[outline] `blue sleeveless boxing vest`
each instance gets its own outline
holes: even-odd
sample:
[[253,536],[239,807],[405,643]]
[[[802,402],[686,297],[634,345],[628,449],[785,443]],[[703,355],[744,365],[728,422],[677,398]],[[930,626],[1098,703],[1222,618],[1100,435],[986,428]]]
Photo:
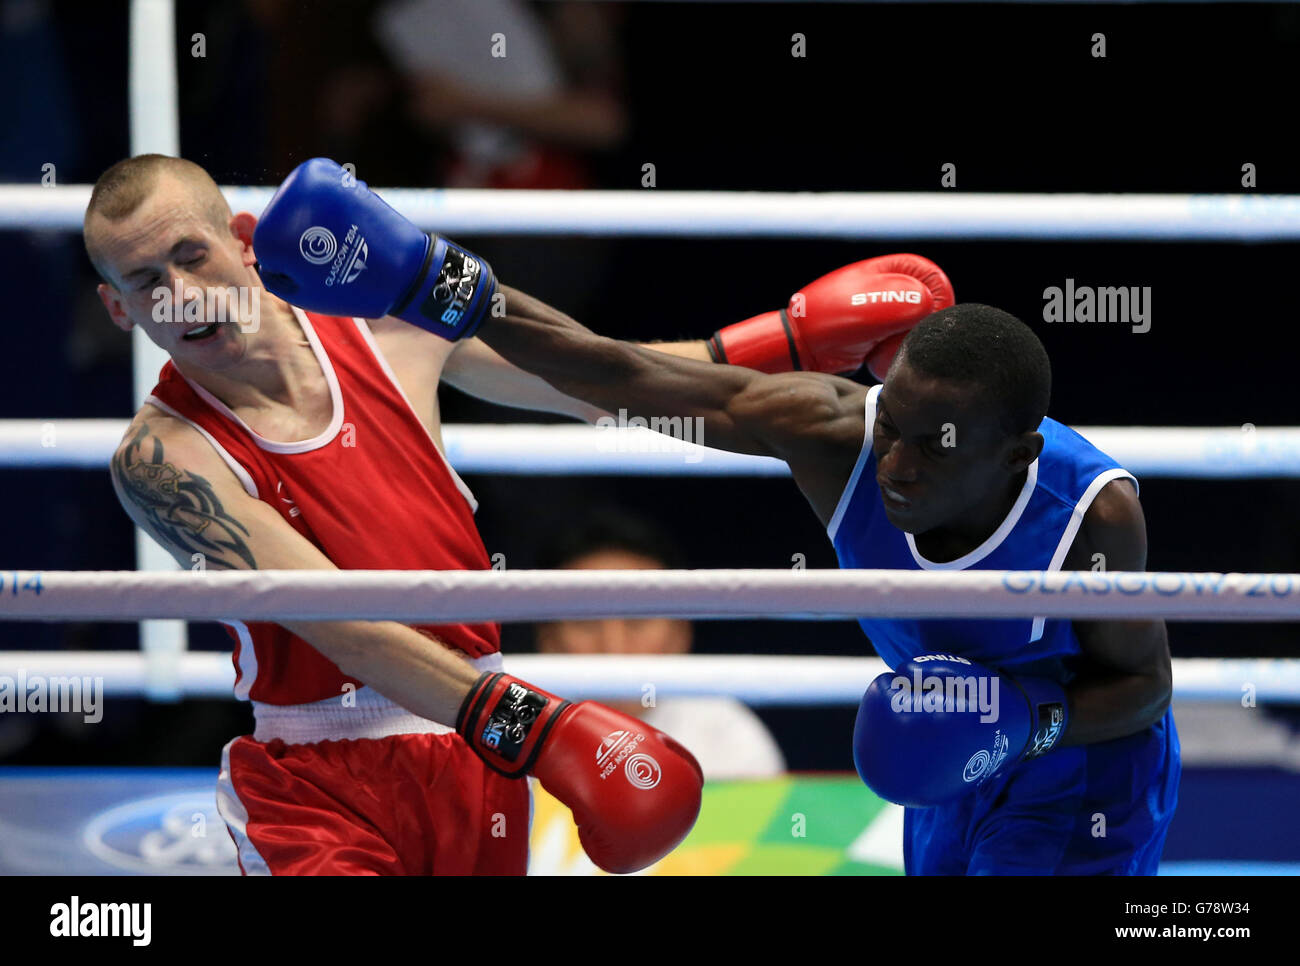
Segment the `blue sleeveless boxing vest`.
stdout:
[[[866,396],[866,435],[857,463],[827,529],[842,568],[917,570],[1059,570],[1093,499],[1108,482],[1122,478],[1137,484],[1135,477],[1077,433],[1049,417],[1037,429],[1045,439],[1041,455],[1029,468],[1021,493],[1001,525],[980,547],[949,563],[926,560],[917,549],[913,536],[896,528],[884,514],[872,444],[876,402],[881,386],[874,386]],[[953,653],[1002,670],[1069,679],[1064,661],[1081,650],[1070,620],[878,619],[867,617],[858,621],[882,658],[891,668],[924,653]]]

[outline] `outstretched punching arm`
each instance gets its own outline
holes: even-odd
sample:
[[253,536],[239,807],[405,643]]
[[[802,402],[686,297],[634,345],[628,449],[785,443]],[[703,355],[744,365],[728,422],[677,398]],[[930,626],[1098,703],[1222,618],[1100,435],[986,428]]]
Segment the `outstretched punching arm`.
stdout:
[[816,512],[828,521],[863,444],[865,387],[837,376],[806,372],[767,374],[743,367],[705,363],[661,353],[597,335],[563,313],[523,293],[504,286],[505,316],[488,319],[478,336],[510,362],[537,375],[563,393],[608,411],[627,410],[630,416],[700,418],[703,428],[704,446],[785,459]]

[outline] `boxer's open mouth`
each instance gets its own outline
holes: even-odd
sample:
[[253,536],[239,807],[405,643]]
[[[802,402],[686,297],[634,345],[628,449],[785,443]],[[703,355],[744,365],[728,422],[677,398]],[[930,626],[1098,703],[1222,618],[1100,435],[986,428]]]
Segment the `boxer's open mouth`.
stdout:
[[220,324],[215,322],[210,324],[186,333],[182,338],[187,341],[199,341],[210,337],[216,334]]

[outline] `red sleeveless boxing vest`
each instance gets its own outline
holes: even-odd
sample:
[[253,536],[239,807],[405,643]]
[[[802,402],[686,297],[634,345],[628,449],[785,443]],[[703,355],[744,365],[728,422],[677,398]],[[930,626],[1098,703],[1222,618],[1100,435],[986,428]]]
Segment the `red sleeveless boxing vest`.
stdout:
[[[342,569],[488,570],[488,557],[474,523],[475,498],[438,449],[399,386],[364,320],[310,314],[293,309],[329,384],[334,416],[325,431],[311,440],[287,443],[266,440],[253,432],[221,400],[186,379],[169,360],[147,402],[193,425],[214,447],[251,495],[273,506],[288,523]],[[279,705],[300,704],[338,696],[349,683],[361,686],[305,641],[277,624],[227,622],[235,643],[236,697]],[[417,626],[420,630],[474,658],[499,651],[499,627],[494,623]]]

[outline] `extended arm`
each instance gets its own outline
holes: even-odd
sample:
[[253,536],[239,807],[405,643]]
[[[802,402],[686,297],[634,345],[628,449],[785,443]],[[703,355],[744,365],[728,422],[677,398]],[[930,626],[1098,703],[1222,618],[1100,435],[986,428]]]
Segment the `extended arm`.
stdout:
[[[480,338],[473,338],[456,344],[443,369],[442,381],[465,393],[492,403],[524,409],[568,415],[590,423],[608,413],[599,407],[562,393],[540,377],[525,371],[504,358]],[[640,344],[645,348],[684,358],[705,361],[709,359],[707,344],[702,340],[679,342]],[[394,320],[396,324],[407,326],[400,320]]]
[[746,454],[771,456],[786,460],[803,492],[823,521],[829,519],[864,441],[864,386],[836,376],[806,372],[766,374],[751,369],[696,361],[598,336],[563,313],[523,293],[503,286],[506,299],[505,317],[488,319],[478,336],[510,362],[539,376],[561,393],[610,412],[625,408],[631,416],[701,418],[704,445]]
[[625,407],[631,414],[702,417],[710,437],[708,445],[745,453],[779,456],[839,409],[838,399],[866,391],[858,384],[830,375],[801,372],[769,375],[745,368],[713,364],[599,336],[560,311],[524,293],[502,286],[506,299],[506,316],[487,320],[479,337],[508,361],[539,376],[560,391],[609,411]]
[[[904,253],[866,259],[837,269],[796,292],[785,309],[764,313],[717,330],[709,340],[643,344],[647,348],[688,359],[728,363],[768,373],[798,371],[850,373],[864,365],[882,380],[908,329],[933,310],[953,304],[954,296],[950,282],[938,266],[923,257]],[[579,403],[549,387],[545,382],[514,367],[477,338],[460,343],[447,363],[446,380],[466,392],[495,402],[575,415],[592,421]],[[525,315],[542,305],[525,306],[519,298],[506,300]]]

